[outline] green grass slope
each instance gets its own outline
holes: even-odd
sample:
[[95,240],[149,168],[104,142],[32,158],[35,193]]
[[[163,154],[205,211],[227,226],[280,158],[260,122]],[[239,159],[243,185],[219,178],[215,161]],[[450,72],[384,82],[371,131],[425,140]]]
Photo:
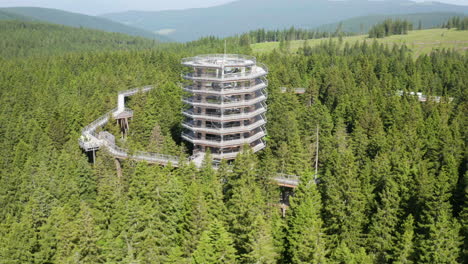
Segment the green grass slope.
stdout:
[[[453,29],[429,29],[425,30],[419,30],[411,31],[406,35],[395,35],[388,37],[374,40],[380,43],[387,44],[391,46],[404,44],[413,51],[414,56],[418,56],[422,54],[428,54],[434,49],[454,49],[461,52],[465,52],[468,51],[468,31],[460,31]],[[265,53],[279,48],[279,42],[269,42],[265,43],[252,44],[251,46],[254,53]],[[375,41],[366,35],[361,35],[357,36],[347,37],[342,38],[345,43],[353,44],[356,42],[366,41],[371,42]],[[291,41],[290,50],[295,51],[304,46],[305,41],[301,40]],[[314,46],[318,45],[324,41],[328,41],[328,39],[314,39],[312,40],[307,40],[307,44],[313,47]]]
[[[4,13],[18,16],[13,20],[24,20],[31,21],[31,20],[47,22],[57,24],[73,27],[94,29],[125,34],[135,36],[145,37],[162,41],[169,41],[169,39],[146,30],[126,25],[100,17],[91,16],[54,9],[31,7],[13,7],[11,8],[2,8],[0,11]],[[21,19],[21,17],[25,18],[27,19]],[[6,18],[7,20],[12,18]]]
[[0,58],[6,59],[36,56],[46,56],[77,52],[107,51],[110,50],[137,50],[153,48],[160,45],[158,41],[116,33],[112,33],[82,28],[82,29],[58,25],[39,22],[11,21],[0,21]]
[[349,19],[336,23],[328,24],[317,27],[318,31],[335,32],[340,23],[342,23],[342,30],[346,32],[360,33],[362,34],[368,32],[371,27],[387,19],[394,19],[407,20],[413,23],[415,30],[421,21],[422,29],[427,29],[439,27],[442,24],[449,20],[452,17],[457,16],[461,17],[466,16],[462,13],[450,12],[435,12],[433,13],[420,13],[410,14],[388,15],[383,14],[381,15],[374,15],[358,17]]

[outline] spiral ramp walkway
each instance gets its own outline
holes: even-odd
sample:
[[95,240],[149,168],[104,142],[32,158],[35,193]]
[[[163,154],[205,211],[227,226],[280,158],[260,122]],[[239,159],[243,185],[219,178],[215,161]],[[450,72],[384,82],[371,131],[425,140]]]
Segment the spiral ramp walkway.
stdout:
[[[124,116],[128,118],[133,116],[133,111],[125,107],[125,98],[134,95],[139,92],[147,92],[153,89],[153,86],[144,86],[144,87],[123,91],[118,93],[118,106],[110,111],[101,116],[91,123],[82,129],[80,137],[78,141],[81,148],[86,152],[94,152],[100,149],[106,149],[111,155],[117,159],[128,159],[138,161],[144,161],[165,166],[170,164],[175,167],[179,166],[181,161],[180,161],[179,157],[157,153],[140,151],[131,152],[128,150],[120,147],[115,144],[115,139],[113,135],[106,131],[96,132],[101,128],[107,124],[112,117],[116,118]],[[294,175],[277,174],[273,179],[277,185],[287,187],[297,187],[299,181],[299,177]],[[189,161],[193,162],[197,167],[201,166],[203,159],[203,155],[198,154],[190,157]]]

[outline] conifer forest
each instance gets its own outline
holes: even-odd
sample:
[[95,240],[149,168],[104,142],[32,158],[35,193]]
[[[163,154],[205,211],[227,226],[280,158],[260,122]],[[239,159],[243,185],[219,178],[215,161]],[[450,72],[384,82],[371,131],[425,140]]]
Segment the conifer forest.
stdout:
[[[215,169],[207,158],[200,169],[188,161],[177,168],[127,160],[121,160],[122,174],[117,173],[115,159],[103,149],[98,151],[94,164],[77,144],[82,128],[117,105],[116,92],[152,84],[156,89],[131,97],[127,103],[134,113],[126,140],[117,139],[120,146],[133,150],[142,150],[174,155],[188,160],[191,147],[181,139],[183,114],[181,75],[185,70],[180,59],[201,54],[224,53],[225,39],[209,37],[186,43],[160,43],[128,36],[77,29],[56,28],[61,40],[45,39],[40,32],[50,26],[34,22],[1,23],[0,78],[0,263],[348,263],[352,264],[369,263],[467,263],[468,259],[468,121],[468,53],[441,49],[415,58],[405,45],[384,46],[370,39],[353,45],[331,38],[314,47],[305,45],[296,52],[280,50],[259,54],[252,53],[248,34],[226,40],[228,53],[252,55],[269,67],[269,74],[266,148],[256,154],[246,149],[232,162],[223,162]],[[271,178],[279,173],[300,176],[300,185],[289,193],[288,209],[283,213],[278,205],[285,189],[274,184]],[[428,96],[440,96],[440,100],[421,101],[410,92],[419,92]],[[119,136],[116,122],[109,122],[105,129]],[[305,94],[295,94],[292,88],[305,87]],[[80,41],[86,44],[84,48],[69,45]],[[317,175],[315,171],[316,154],[318,158]]]

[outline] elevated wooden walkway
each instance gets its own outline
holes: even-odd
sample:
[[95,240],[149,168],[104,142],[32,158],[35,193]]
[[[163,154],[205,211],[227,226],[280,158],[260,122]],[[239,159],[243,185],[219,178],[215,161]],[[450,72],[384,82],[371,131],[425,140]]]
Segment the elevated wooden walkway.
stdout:
[[299,182],[299,176],[295,175],[291,175],[280,173],[278,173],[273,179],[276,183],[278,185],[284,187],[295,188],[298,186]]
[[108,123],[111,116],[118,117],[122,115],[129,117],[129,113],[134,114],[132,110],[125,108],[124,104],[125,100],[125,97],[134,95],[138,92],[147,92],[154,88],[151,86],[146,86],[140,89],[134,89],[120,92],[118,96],[119,103],[118,107],[110,111],[97,119],[83,129],[79,140],[79,144],[82,149],[87,152],[91,151],[95,151],[101,148],[107,149],[110,154],[119,159],[130,159],[165,165],[171,164],[174,166],[179,166],[179,158],[175,156],[161,154],[148,152],[138,151],[131,153],[126,149],[118,147],[113,141],[101,137],[96,133],[97,129],[102,127]]
[[[442,100],[443,102],[443,97],[439,96],[432,96],[423,94],[420,92],[405,92],[401,90],[397,90],[397,95],[401,97],[405,95],[407,95],[414,96],[418,98],[418,101],[423,102],[431,101],[433,102],[440,103]],[[452,97],[447,97],[444,99],[450,103],[455,99]]]
[[304,94],[306,89],[307,88],[294,88],[280,87],[280,89],[282,93],[287,93],[285,92],[291,91],[295,93],[296,94]]

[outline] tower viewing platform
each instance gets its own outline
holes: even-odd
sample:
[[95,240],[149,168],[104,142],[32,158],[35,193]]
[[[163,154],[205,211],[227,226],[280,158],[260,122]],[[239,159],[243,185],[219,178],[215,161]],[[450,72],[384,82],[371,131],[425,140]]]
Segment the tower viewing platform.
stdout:
[[244,145],[249,145],[255,152],[265,148],[265,143],[263,139],[266,134],[266,119],[265,115],[267,108],[265,102],[267,98],[266,90],[268,83],[265,77],[269,72],[265,65],[257,63],[255,57],[235,54],[211,54],[182,59],[182,64],[190,69],[183,75],[187,85],[182,88],[189,94],[182,101],[187,105],[187,109],[183,112],[186,118],[182,125],[186,130],[182,135],[183,139],[193,143],[194,154],[204,153],[209,149],[214,159],[234,159]]

